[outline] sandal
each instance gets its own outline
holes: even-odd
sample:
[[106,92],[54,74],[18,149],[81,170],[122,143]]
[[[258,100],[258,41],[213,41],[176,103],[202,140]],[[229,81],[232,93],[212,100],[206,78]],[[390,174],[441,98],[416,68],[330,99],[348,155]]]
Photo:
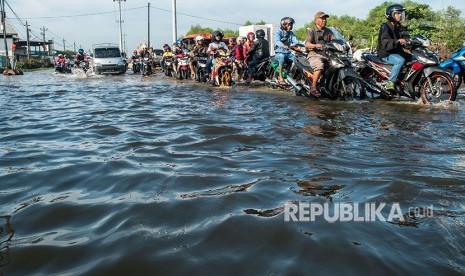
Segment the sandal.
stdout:
[[278,84],[283,86],[288,84],[283,80],[278,80]]
[[311,95],[317,98],[321,96],[321,95],[317,89],[312,87],[309,92],[310,94]]

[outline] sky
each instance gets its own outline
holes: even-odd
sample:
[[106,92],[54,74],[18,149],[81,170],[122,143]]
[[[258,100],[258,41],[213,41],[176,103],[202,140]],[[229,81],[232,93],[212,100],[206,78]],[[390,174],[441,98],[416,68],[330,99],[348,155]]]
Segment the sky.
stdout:
[[[45,27],[46,39],[54,39],[56,49],[63,49],[63,38],[67,49],[74,50],[74,42],[77,48],[91,49],[92,44],[103,43],[119,43],[119,15],[118,2],[110,0],[5,0],[21,20],[21,23],[7,6],[7,16],[20,35],[21,39],[25,39],[26,29],[22,24],[26,22],[30,25],[32,39],[42,40],[41,28]],[[306,0],[235,0],[231,1],[217,0],[176,0],[178,38],[187,33],[191,26],[198,24],[204,27],[229,29],[236,30],[248,20],[253,22],[262,21],[273,24],[278,24],[281,18],[287,16],[293,17],[296,21],[295,28],[299,28],[312,21],[315,13],[320,10],[333,15],[347,15],[356,17],[361,19],[366,18],[370,10],[384,2],[380,0],[328,0],[324,1]],[[151,2],[150,16],[151,20],[150,29],[150,44],[159,49],[165,43],[172,43],[173,38],[172,13],[172,0],[158,0],[154,1],[142,0],[122,0],[123,31],[126,48],[130,53],[142,42],[147,40],[148,32],[148,11],[147,4]],[[465,16],[465,0],[415,0],[416,3],[428,4],[436,11],[451,6],[462,11],[462,16]]]

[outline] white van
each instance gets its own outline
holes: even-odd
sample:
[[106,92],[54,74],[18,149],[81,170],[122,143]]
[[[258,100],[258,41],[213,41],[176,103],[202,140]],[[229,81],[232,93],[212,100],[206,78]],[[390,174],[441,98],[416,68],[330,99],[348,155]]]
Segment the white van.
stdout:
[[121,74],[125,73],[127,68],[127,64],[121,53],[118,45],[109,43],[102,43],[93,45],[93,69],[96,74]]

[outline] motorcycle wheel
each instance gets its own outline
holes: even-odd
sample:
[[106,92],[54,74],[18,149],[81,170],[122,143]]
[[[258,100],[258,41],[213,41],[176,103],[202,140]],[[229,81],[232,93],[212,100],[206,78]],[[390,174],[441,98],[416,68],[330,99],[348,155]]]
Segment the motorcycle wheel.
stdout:
[[456,89],[457,90],[459,89],[462,83],[463,76],[459,74],[452,74],[452,78]]
[[455,101],[457,94],[457,90],[454,85],[452,78],[447,74],[440,72],[434,72],[431,76],[426,78],[421,82],[420,87],[420,91],[422,102],[425,104],[429,104],[438,103],[446,101]]
[[169,68],[165,67],[164,72],[165,76],[171,76],[171,73]]
[[197,73],[197,81],[200,82],[206,82],[205,70],[198,70]]
[[221,84],[224,86],[231,86],[231,75],[230,71],[226,70],[225,70],[222,75]]
[[188,79],[189,75],[188,77],[188,71],[186,70],[182,70],[180,76],[181,74],[181,79]]
[[365,97],[365,91],[364,86],[361,80],[354,78],[350,77],[346,77],[342,82],[343,89],[340,91],[344,93],[342,93],[341,98],[342,100],[351,101],[358,95],[361,99]]

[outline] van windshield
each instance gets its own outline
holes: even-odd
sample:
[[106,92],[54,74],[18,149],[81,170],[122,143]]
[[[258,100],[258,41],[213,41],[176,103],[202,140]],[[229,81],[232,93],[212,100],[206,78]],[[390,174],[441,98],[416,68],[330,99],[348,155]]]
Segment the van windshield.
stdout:
[[121,57],[121,55],[118,48],[97,48],[99,49],[95,49],[95,58],[110,58]]

